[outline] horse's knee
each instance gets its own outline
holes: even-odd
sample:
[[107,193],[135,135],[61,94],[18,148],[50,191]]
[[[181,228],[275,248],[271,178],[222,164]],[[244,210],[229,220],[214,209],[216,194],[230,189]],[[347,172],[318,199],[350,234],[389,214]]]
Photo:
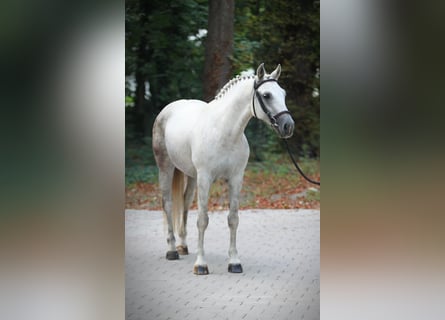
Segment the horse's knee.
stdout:
[[239,223],[239,217],[237,212],[230,212],[228,218],[228,224],[230,228],[237,228]]
[[200,213],[198,217],[197,224],[198,228],[201,229],[206,229],[208,225],[209,221],[209,218],[207,213]]

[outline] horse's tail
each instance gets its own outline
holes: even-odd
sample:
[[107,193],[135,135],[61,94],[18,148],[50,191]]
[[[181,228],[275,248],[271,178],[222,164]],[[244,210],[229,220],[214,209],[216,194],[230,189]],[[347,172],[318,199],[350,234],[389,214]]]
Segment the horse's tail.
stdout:
[[173,229],[176,234],[179,234],[179,230],[184,229],[184,198],[185,182],[185,174],[176,168],[174,170],[172,185],[172,216]]

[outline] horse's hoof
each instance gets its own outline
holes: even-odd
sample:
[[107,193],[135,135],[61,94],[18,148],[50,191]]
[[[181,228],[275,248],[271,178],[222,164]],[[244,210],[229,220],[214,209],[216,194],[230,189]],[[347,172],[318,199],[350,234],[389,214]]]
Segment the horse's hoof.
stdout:
[[194,274],[199,275],[207,275],[209,274],[208,267],[207,265],[202,266],[200,265],[195,265],[193,270]]
[[189,254],[188,249],[188,248],[189,247],[180,245],[176,247],[177,251],[179,254],[180,255],[187,255]]
[[176,251],[168,251],[166,255],[166,259],[169,260],[178,260],[179,258],[178,252]]
[[235,273],[242,273],[243,271],[241,264],[237,263],[239,264],[229,264],[228,267],[228,272]]

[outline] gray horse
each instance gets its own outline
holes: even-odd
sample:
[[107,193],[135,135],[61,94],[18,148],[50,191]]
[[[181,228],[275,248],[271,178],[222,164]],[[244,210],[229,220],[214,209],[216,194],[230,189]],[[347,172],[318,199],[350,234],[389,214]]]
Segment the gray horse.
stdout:
[[[198,190],[198,217],[197,224],[199,232],[197,257],[193,270],[195,274],[202,275],[209,273],[204,251],[204,234],[208,224],[208,201],[210,186],[217,179],[222,178],[228,182],[230,202],[228,220],[230,231],[229,262],[228,272],[241,273],[242,268],[236,247],[236,234],[239,221],[238,213],[240,192],[249,155],[249,147],[244,131],[249,121],[253,117],[260,119],[273,127],[281,138],[288,138],[293,135],[294,123],[285,103],[285,92],[277,83],[281,70],[280,64],[270,75],[266,73],[263,63],[258,67],[256,76],[237,77],[229,81],[215,98],[208,103],[198,100],[178,100],[167,105],[156,118],[153,128],[153,148],[156,161],[159,168],[159,181],[162,194],[162,203],[167,225],[168,236],[167,237],[168,249],[166,257],[169,261],[179,259],[179,255],[188,254],[186,225],[188,210],[193,200],[196,185]],[[178,237],[178,244],[176,245],[175,232]]]

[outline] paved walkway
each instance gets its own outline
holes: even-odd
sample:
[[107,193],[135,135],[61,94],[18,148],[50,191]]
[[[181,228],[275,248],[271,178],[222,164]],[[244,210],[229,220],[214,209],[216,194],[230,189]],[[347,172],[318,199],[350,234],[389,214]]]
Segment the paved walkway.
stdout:
[[162,213],[158,211],[126,210],[126,320],[177,319],[268,319],[319,319],[320,280],[319,271],[320,237],[320,212],[315,210],[256,210],[240,211],[240,221],[238,231],[237,247],[244,270],[242,274],[227,273],[229,237],[226,212],[211,213],[204,244],[210,274],[205,276],[197,276],[192,273],[197,244],[196,211],[190,211],[188,222],[188,244],[190,254],[175,261],[167,261],[165,257],[166,249]]

